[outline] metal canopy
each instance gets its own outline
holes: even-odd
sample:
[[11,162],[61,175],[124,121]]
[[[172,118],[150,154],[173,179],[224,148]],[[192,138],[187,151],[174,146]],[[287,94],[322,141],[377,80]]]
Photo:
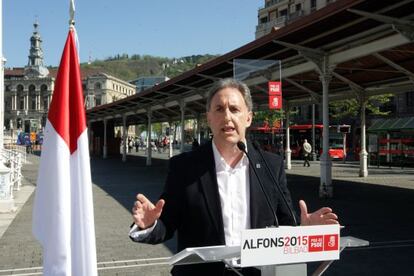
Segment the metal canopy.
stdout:
[[[152,110],[152,122],[180,120],[180,100],[185,102],[187,118],[194,118],[196,114],[205,113],[205,97],[209,87],[218,79],[233,76],[233,59],[270,59],[282,61],[283,98],[288,101],[290,106],[318,102],[322,94],[322,89],[317,66],[306,58],[305,50],[309,48],[312,52],[325,54],[334,68],[333,78],[329,85],[330,100],[337,100],[354,97],[358,91],[363,91],[366,96],[388,93],[399,93],[413,90],[414,62],[414,44],[411,39],[411,27],[414,21],[414,1],[374,0],[338,0],[317,11],[267,35],[158,85],[140,93],[109,104],[99,106],[87,111],[87,117],[91,122],[105,119],[114,120],[114,125],[122,125],[122,115],[126,116],[128,125],[146,123],[148,110]],[[267,79],[263,76],[259,76],[251,83],[247,83],[251,87],[255,110],[266,108],[268,99],[265,93]],[[278,76],[279,72],[275,69],[274,76]],[[408,24],[402,26],[401,21]]]
[[382,132],[393,131],[410,130],[414,130],[414,117],[404,117],[406,118],[385,119],[378,119],[373,121],[372,125],[368,128],[368,132]]

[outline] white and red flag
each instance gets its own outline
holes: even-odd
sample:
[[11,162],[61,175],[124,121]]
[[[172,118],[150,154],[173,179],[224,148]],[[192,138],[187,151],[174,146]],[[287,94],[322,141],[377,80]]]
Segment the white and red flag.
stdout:
[[43,247],[43,275],[57,275],[92,276],[97,275],[96,252],[92,188],[87,131],[80,71],[74,32],[71,28],[68,35],[57,76],[52,101],[50,107],[46,124],[35,197],[33,215],[33,233]]

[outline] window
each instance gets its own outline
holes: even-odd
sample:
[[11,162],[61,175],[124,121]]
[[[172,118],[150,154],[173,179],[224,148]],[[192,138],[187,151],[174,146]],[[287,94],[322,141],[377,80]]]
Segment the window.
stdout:
[[101,97],[96,97],[96,102],[95,106],[97,106],[101,105]]
[[44,110],[47,110],[48,108],[48,99],[49,98],[45,97],[43,99],[43,106]]
[[296,4],[295,9],[295,11],[300,11],[301,9],[301,4],[299,3],[300,4]]
[[311,0],[311,10],[315,10],[316,8],[316,0]]
[[279,14],[280,14],[280,17],[287,16],[287,9],[283,9],[285,10],[281,10]]
[[32,110],[36,110],[36,99],[37,98],[33,97],[31,99],[31,108]]
[[100,84],[99,82],[95,84],[95,89],[101,89],[101,82]]
[[24,110],[25,106],[24,108],[24,97],[20,97],[20,101],[19,108],[20,110]]

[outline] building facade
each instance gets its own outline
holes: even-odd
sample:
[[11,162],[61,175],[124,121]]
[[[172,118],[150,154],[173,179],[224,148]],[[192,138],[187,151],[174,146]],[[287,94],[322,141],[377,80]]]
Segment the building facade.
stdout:
[[[42,39],[38,30],[39,25],[36,21],[34,24],[34,32],[30,39],[30,48],[27,67],[19,68],[6,68],[4,78],[5,90],[5,120],[4,124],[6,129],[14,131],[35,132],[41,131],[45,125],[48,112],[54,89],[54,84],[58,69],[54,68],[49,70],[44,66],[43,61]],[[136,93],[136,87],[132,84],[107,74],[93,70],[81,69],[83,92],[85,96],[86,108],[92,108],[96,106],[106,104],[134,94]]]
[[261,37],[271,32],[273,28],[278,29],[285,26],[291,22],[302,16],[309,14],[314,11],[318,10],[335,1],[336,0],[265,0],[264,7],[258,9],[258,24],[256,28],[256,34],[255,32],[256,39]]
[[23,68],[6,69],[4,79],[5,89],[4,97],[5,95],[5,127],[8,129],[21,129],[28,132],[39,129],[46,121],[47,112],[49,108],[54,87],[55,78],[50,74],[48,69],[44,66],[43,61],[42,40],[38,30],[38,22],[34,23],[34,32],[30,39],[30,50],[28,58],[28,64]]
[[136,86],[132,84],[105,73],[95,73],[97,74],[90,75],[83,79],[83,89],[85,97],[86,102],[86,106],[88,109],[97,106],[110,103],[118,100],[132,95],[136,93]]

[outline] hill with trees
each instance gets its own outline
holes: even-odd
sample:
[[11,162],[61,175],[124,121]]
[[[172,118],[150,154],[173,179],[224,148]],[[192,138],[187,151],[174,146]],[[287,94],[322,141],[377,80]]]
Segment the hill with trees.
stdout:
[[185,72],[216,57],[215,55],[195,55],[177,58],[158,57],[149,55],[141,55],[135,54],[130,56],[127,54],[118,54],[103,60],[96,60],[90,63],[82,63],[80,68],[100,70],[123,80],[128,81],[141,77],[150,76],[165,76],[172,78]]

